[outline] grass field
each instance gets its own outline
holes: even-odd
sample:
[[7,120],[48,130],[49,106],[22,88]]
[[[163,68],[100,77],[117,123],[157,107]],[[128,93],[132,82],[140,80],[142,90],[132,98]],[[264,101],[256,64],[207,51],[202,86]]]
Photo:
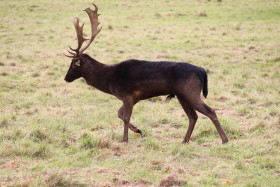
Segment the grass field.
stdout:
[[59,0],[37,1],[32,0],[18,1],[0,0],[0,8],[0,137],[0,186],[155,186],[171,184],[185,186],[217,185],[250,186],[279,186],[280,178],[280,0],[222,0],[188,0],[161,1],[151,0],[135,1],[113,0],[95,1],[101,14],[100,19],[103,29],[86,53],[105,64],[113,64],[130,58],[158,61],[162,60],[185,61],[205,68],[208,73],[209,94],[206,103],[216,109],[217,115],[231,142],[224,145],[210,119],[200,115],[189,144],[181,144],[188,127],[188,120],[176,98],[167,103],[164,96],[140,102],[135,106],[131,121],[146,134],[142,137],[129,131],[129,143],[121,143],[123,132],[123,123],[117,116],[117,112],[122,103],[115,98],[90,87],[81,79],[67,85],[63,80],[71,60],[62,55],[68,45],[76,47],[76,34],[70,18],[77,14],[85,23],[85,32],[89,34],[90,29],[87,14],[81,10],[90,6],[91,1],[74,0],[64,1]]

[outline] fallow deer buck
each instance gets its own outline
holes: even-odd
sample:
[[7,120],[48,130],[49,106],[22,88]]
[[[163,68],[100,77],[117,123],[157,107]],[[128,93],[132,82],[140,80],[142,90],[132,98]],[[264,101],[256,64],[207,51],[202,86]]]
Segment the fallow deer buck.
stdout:
[[[198,117],[196,111],[200,112],[210,118],[214,124],[224,144],[229,141],[216,115],[215,111],[204,103],[201,99],[200,94],[202,90],[205,99],[208,93],[207,82],[207,73],[203,68],[184,62],[173,62],[165,61],[155,62],[131,59],[112,65],[105,65],[92,58],[88,55],[83,53],[90,45],[96,36],[101,30],[98,26],[98,7],[94,4],[95,8],[94,11],[89,8],[84,9],[88,15],[90,20],[92,33],[90,39],[85,39],[83,33],[83,28],[84,24],[79,25],[79,18],[76,16],[73,20],[77,35],[78,42],[78,46],[75,50],[69,46],[72,51],[67,51],[72,55],[65,55],[73,59],[64,81],[71,82],[81,77],[86,80],[87,84],[93,86],[101,91],[115,96],[124,103],[118,112],[118,116],[124,123],[124,129],[123,142],[128,142],[128,128],[135,132],[142,134],[141,130],[131,124],[130,119],[134,105],[141,100],[147,99],[153,97],[163,95],[169,95],[168,98],[177,97],[185,112],[189,120],[189,126],[186,134],[183,143],[189,142],[193,130]],[[86,41],[86,45],[82,47],[82,43]]]

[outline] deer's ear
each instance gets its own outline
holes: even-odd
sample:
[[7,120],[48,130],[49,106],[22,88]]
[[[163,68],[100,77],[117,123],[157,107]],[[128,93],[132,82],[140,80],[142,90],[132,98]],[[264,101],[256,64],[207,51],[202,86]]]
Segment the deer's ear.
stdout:
[[80,60],[79,60],[74,64],[79,67],[80,65]]

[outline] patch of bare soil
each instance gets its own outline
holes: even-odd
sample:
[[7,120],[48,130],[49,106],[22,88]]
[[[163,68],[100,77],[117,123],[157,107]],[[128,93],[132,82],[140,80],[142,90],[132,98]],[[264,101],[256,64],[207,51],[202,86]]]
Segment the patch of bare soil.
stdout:
[[214,142],[205,142],[201,145],[204,147],[211,147],[213,143]]
[[162,187],[178,186],[185,184],[187,184],[187,181],[180,180],[178,176],[174,174],[170,174],[172,175],[169,175],[161,180],[160,185]]
[[17,171],[20,167],[24,165],[28,165],[29,163],[27,161],[19,160],[4,160],[0,162],[0,169],[3,170],[15,170]]
[[119,143],[116,143],[112,144],[111,152],[112,150],[113,154],[113,155],[119,157],[128,153],[127,152],[125,149],[122,149],[120,144]]
[[179,117],[185,117],[186,115],[184,111],[182,110],[184,109],[179,109],[181,110],[173,110],[169,112],[176,115]]
[[215,98],[216,101],[223,102],[229,101],[230,99],[226,97],[222,96],[218,98]]
[[106,182],[101,186],[104,187],[113,187],[113,185],[108,181]]
[[142,187],[146,186],[150,186],[151,184],[151,183],[145,180],[140,179],[140,180],[129,181],[124,179],[120,179],[116,177],[114,179],[113,177],[113,182],[107,182],[102,185],[105,186],[109,186],[107,187],[116,186],[144,186]]
[[225,107],[227,108],[223,108],[215,109],[215,110],[219,116],[220,115],[225,116],[225,117],[230,116],[235,116],[236,115],[235,111],[230,108],[231,107]]

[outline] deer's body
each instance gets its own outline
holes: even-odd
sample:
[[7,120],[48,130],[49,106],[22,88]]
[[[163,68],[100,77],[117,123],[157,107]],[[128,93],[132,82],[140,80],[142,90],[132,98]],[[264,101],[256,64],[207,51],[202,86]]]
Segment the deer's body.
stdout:
[[128,128],[135,132],[142,133],[141,130],[131,124],[130,119],[132,113],[133,107],[138,101],[161,95],[168,95],[169,98],[176,96],[183,108],[189,119],[189,126],[185,137],[183,143],[189,142],[193,130],[198,117],[195,111],[198,111],[211,119],[215,126],[224,144],[228,139],[223,130],[214,110],[205,104],[201,99],[200,94],[203,89],[204,98],[208,95],[207,82],[207,73],[203,68],[184,62],[167,62],[169,61],[154,62],[138,60],[129,60],[113,65],[105,65],[95,60],[88,55],[82,53],[90,44],[101,29],[97,29],[98,25],[98,21],[97,6],[94,12],[90,8],[85,9],[89,16],[91,21],[92,31],[92,37],[84,48],[80,49],[82,44],[86,39],[83,38],[82,29],[79,25],[79,19],[74,20],[74,24],[76,28],[78,39],[78,49],[69,48],[75,52],[70,52],[72,60],[70,67],[65,78],[66,82],[71,82],[81,77],[85,79],[88,84],[104,92],[115,96],[123,102],[123,106],[118,110],[118,117],[124,121],[124,131],[123,142],[128,141]]
[[192,76],[199,79],[199,76],[205,72],[203,69],[193,65],[187,63],[169,62],[164,61],[160,62],[154,62],[138,60],[128,60],[118,64],[114,66],[113,78],[110,82],[110,89],[114,95],[120,98],[127,96],[133,95],[136,101],[162,95],[174,94],[180,92],[178,91],[182,89],[181,86],[188,84],[187,80]]

